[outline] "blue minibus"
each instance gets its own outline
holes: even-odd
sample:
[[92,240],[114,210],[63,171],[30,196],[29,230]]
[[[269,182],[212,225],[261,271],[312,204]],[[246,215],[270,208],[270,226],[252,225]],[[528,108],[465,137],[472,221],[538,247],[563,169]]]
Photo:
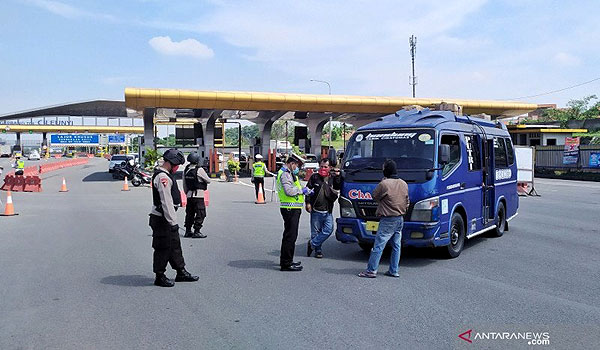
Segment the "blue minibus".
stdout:
[[377,206],[371,194],[383,176],[382,165],[386,159],[393,159],[397,164],[399,177],[408,183],[410,206],[405,216],[402,237],[402,246],[427,247],[437,247],[449,258],[457,257],[463,249],[465,240],[489,231],[496,236],[501,236],[508,227],[508,222],[517,215],[518,206],[517,181],[517,170],[513,146],[506,126],[499,122],[462,115],[449,111],[422,109],[400,110],[360,128],[351,137],[342,158],[341,166],[343,181],[339,198],[340,216],[337,220],[336,236],[340,241],[356,240],[365,251],[372,248],[378,226],[378,218],[375,214]]

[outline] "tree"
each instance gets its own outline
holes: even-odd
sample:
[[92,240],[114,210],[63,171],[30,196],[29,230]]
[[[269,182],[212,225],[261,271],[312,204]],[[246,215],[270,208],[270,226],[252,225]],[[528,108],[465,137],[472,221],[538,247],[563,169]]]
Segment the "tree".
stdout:
[[286,135],[286,124],[287,126],[287,134],[288,136],[287,141],[293,141],[294,137],[294,127],[299,123],[292,121],[287,121],[287,125],[285,120],[276,120],[273,124],[271,131],[271,139],[276,140],[281,140],[285,139]]
[[563,109],[547,109],[542,116],[541,121],[559,121],[561,126],[565,128],[570,120],[583,120],[598,117],[600,114],[600,102],[597,102],[591,106],[592,101],[598,99],[596,95],[590,95],[580,99],[570,100],[567,104],[567,108]]

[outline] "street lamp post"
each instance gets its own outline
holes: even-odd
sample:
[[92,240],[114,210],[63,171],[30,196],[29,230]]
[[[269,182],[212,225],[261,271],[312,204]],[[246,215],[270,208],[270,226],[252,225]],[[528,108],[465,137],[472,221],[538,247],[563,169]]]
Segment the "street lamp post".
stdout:
[[[329,120],[329,139],[328,137],[329,148],[331,148],[331,144],[332,126],[332,118],[330,115]],[[329,82],[322,80],[312,79],[309,81],[316,82],[327,84],[329,93],[330,96],[331,94],[331,86]]]

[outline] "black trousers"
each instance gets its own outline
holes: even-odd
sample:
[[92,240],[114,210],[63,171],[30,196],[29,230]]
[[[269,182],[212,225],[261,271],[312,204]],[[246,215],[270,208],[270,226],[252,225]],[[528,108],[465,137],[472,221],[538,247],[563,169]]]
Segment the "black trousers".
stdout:
[[153,269],[154,273],[165,273],[167,264],[168,262],[174,270],[182,270],[185,266],[185,262],[183,257],[179,235],[179,231],[174,231],[164,217],[150,215],[149,224],[152,229],[153,235],[152,247],[154,248],[153,263]]
[[298,236],[298,231],[301,209],[287,209],[281,208],[280,211],[283,218],[284,224],[283,238],[282,239],[280,261],[280,266],[289,266],[292,264],[294,255],[296,241]]
[[257,199],[258,199],[259,187],[260,184],[262,184],[262,188],[263,198],[265,198],[266,200],[264,185],[264,178],[262,177],[254,177],[255,194],[256,198]]
[[184,226],[187,228],[191,228],[193,226],[195,230],[199,231],[202,227],[204,221],[206,217],[206,209],[205,204],[203,198],[196,198],[192,197],[188,199],[186,207],[186,211],[185,222]]

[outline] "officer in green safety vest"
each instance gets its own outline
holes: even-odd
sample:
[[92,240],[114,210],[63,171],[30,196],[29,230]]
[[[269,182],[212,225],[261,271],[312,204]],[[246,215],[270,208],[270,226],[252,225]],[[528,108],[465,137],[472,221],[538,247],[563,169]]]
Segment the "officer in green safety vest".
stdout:
[[295,154],[291,154],[277,174],[277,189],[280,202],[280,210],[284,223],[284,231],[281,245],[280,264],[281,271],[302,271],[301,263],[293,261],[295,246],[298,234],[298,229],[300,217],[304,203],[304,195],[312,194],[312,190],[301,186],[298,176],[299,169],[304,164],[304,160]]
[[16,157],[15,167],[16,167],[15,175],[22,175],[24,174],[25,162],[18,157]]
[[265,198],[264,182],[264,178],[266,174],[271,174],[269,175],[275,176],[275,174],[270,172],[267,168],[264,162],[262,161],[263,157],[261,154],[258,154],[254,157],[256,161],[255,161],[252,167],[253,169],[251,177],[251,182],[254,183],[255,189],[255,196],[258,201],[258,197],[259,189],[262,188],[263,198]]

